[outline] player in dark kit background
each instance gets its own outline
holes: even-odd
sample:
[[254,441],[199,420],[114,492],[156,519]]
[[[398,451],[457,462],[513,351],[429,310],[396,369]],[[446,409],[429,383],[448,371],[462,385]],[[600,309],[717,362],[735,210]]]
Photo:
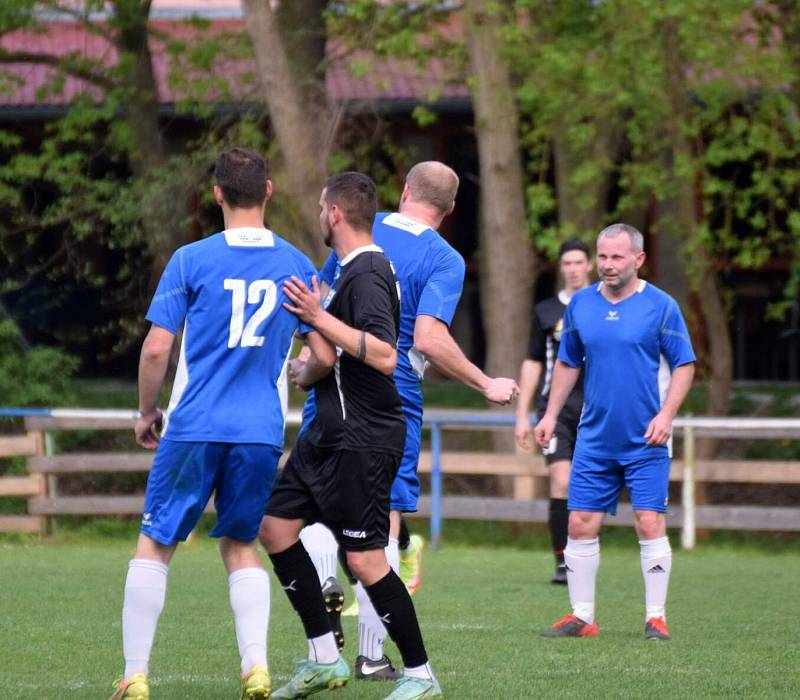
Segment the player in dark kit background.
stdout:
[[315,387],[316,417],[300,437],[272,494],[259,535],[273,562],[275,572],[304,626],[309,643],[309,658],[300,664],[287,685],[275,692],[274,698],[297,698],[346,684],[350,670],[339,654],[312,561],[298,537],[305,523],[321,522],[330,528],[347,554],[348,567],[360,581],[403,658],[404,671],[389,699],[441,698],[441,690],[431,670],[410,595],[385,557],[389,531],[390,490],[403,452],[406,428],[400,401],[392,377],[397,360],[396,344],[399,325],[399,291],[390,263],[372,240],[371,228],[377,205],[376,185],[364,174],[349,172],[329,178],[320,200],[320,222],[325,241],[339,257],[339,273],[322,303],[316,277],[310,290],[302,280],[295,278],[284,286],[291,310],[336,346],[338,359],[332,373],[316,383],[308,381],[307,374],[318,375],[308,363],[297,359],[290,364],[290,377],[299,388]]
[[[563,316],[569,302],[575,293],[589,285],[592,268],[592,260],[588,245],[580,240],[573,239],[564,242],[559,249],[559,270],[565,284],[558,294],[537,304],[534,309],[528,354],[521,367],[519,384],[520,388],[515,433],[518,444],[525,450],[531,450],[533,442],[533,431],[528,418],[531,402],[537,389],[536,409],[538,416],[542,416],[546,409],[563,326]],[[542,450],[550,471],[550,494],[548,523],[556,564],[556,570],[551,582],[566,585],[567,581],[564,551],[567,541],[568,520],[567,495],[571,465],[583,403],[583,382],[579,379],[558,416],[555,434],[550,446]]]

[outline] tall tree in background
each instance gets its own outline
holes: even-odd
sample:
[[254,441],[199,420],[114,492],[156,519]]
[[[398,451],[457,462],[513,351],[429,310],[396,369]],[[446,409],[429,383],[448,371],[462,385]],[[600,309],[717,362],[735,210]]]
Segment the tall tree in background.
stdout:
[[326,96],[324,62],[326,39],[324,11],[327,3],[320,0],[304,0],[296,2],[281,2],[277,10],[273,10],[270,3],[262,0],[243,0],[247,32],[252,41],[261,88],[261,98],[268,107],[273,128],[282,152],[287,188],[296,208],[303,230],[303,245],[320,262],[325,252],[318,230],[319,196],[326,178],[328,162],[334,142],[337,122],[334,110],[329,106]]
[[487,336],[487,372],[491,375],[502,375],[515,371],[523,360],[530,327],[532,288],[536,275],[534,254],[528,241],[517,106],[508,65],[502,54],[503,9],[496,4],[469,0],[466,4],[466,31],[471,85],[481,176],[480,201],[480,260],[484,326]]

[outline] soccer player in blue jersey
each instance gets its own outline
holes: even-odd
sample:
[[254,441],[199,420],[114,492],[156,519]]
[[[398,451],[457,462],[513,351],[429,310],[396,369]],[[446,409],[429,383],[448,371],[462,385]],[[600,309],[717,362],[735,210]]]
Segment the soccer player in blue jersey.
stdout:
[[[417,164],[408,172],[397,213],[378,212],[372,227],[373,239],[392,263],[400,286],[401,298],[400,330],[394,379],[400,396],[407,427],[403,456],[391,492],[391,521],[387,557],[394,570],[399,571],[400,556],[398,538],[401,528],[401,512],[416,512],[419,496],[418,465],[423,407],[422,379],[428,361],[448,376],[482,393],[487,400],[502,405],[510,403],[519,393],[514,379],[490,377],[469,361],[452,337],[449,328],[462,293],[465,265],[462,257],[436,230],[454,209],[459,180],[455,172],[442,162],[426,161]],[[356,662],[356,678],[389,680],[394,676],[392,665],[382,651],[386,633],[363,588],[357,585],[356,594],[359,606],[359,652]],[[316,525],[311,533],[304,533],[303,541],[320,571],[319,578],[324,583],[335,571],[335,541]],[[336,275],[336,257],[331,255],[321,273],[323,281],[331,283]]]
[[595,583],[599,562],[599,532],[605,512],[615,513],[618,496],[623,486],[628,488],[635,517],[635,528],[639,539],[645,592],[645,639],[669,639],[665,608],[672,556],[666,532],[665,512],[667,507],[670,457],[667,445],[673,421],[692,383],[695,358],[686,325],[675,299],[637,276],[645,259],[642,234],[632,226],[618,223],[605,228],[597,238],[597,268],[601,281],[575,294],[565,312],[560,348],[546,412],[534,430],[538,445],[547,446],[555,431],[558,414],[584,367],[584,406],[578,430],[568,494],[569,528],[565,559],[572,612],[542,634],[549,637],[591,637],[599,634],[595,618]]
[[[217,158],[213,196],[224,212],[225,231],[178,249],[167,264],[146,317],[152,324],[142,347],[139,369],[139,411],[134,434],[139,446],[157,450],[147,484],[141,532],[125,584],[122,624],[125,672],[111,700],[149,700],[148,666],[151,648],[165,598],[168,568],[178,542],[186,540],[214,492],[218,523],[210,535],[219,538],[220,553],[229,575],[229,591],[241,661],[241,699],[262,700],[271,696],[266,647],[269,605],[269,579],[260,562],[255,542],[283,447],[287,392],[283,378],[295,331],[304,333],[312,354],[306,365],[310,379],[325,377],[336,360],[333,346],[284,307],[283,282],[293,276],[310,281],[316,270],[303,254],[264,226],[264,211],[272,190],[264,160],[253,151],[234,147]],[[156,407],[174,340],[183,328],[179,363],[168,410],[165,415]]]

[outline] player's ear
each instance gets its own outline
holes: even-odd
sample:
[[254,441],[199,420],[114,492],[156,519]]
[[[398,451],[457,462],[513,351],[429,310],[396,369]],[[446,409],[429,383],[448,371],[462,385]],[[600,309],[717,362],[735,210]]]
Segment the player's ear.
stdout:
[[642,267],[646,259],[646,254],[643,250],[637,254],[636,259],[636,268],[637,270]]
[[455,200],[453,200],[453,201],[448,209],[445,214],[445,217],[450,215],[453,213],[455,206]]
[[271,199],[273,192],[273,186],[272,181],[268,178],[266,181],[266,194],[265,201],[269,201]]
[[217,185],[213,185],[213,191],[214,199],[218,206],[222,206],[224,201],[223,194],[221,188]]

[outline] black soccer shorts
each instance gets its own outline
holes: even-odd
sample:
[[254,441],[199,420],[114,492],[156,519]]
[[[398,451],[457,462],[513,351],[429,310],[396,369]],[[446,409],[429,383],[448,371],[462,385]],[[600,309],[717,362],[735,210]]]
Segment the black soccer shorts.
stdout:
[[273,490],[265,511],[267,515],[288,519],[304,519],[308,524],[319,522],[330,528],[342,548],[353,551],[381,549],[388,545],[390,500],[391,486],[398,469],[400,456],[377,452],[323,449],[313,445],[300,436]]

